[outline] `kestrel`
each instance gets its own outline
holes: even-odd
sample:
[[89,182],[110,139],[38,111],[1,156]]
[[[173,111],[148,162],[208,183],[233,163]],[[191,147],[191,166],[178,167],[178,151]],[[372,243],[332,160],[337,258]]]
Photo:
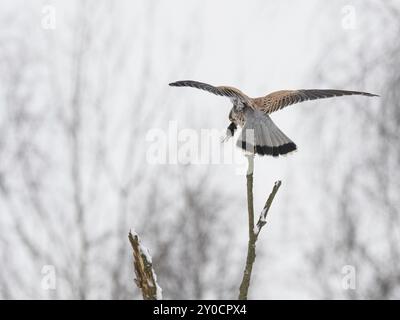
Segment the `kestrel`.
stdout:
[[187,80],[170,83],[169,85],[179,87],[191,87],[207,91],[216,95],[228,97],[231,101],[233,105],[229,115],[230,124],[227,129],[227,139],[233,137],[238,125],[242,127],[242,131],[237,142],[237,146],[253,154],[278,156],[287,154],[296,150],[297,148],[296,144],[290,139],[274,124],[269,115],[273,112],[277,111],[287,106],[305,101],[339,96],[352,95],[361,95],[371,97],[378,96],[378,95],[365,92],[343,90],[321,89],[284,90],[273,92],[265,96],[257,98],[251,98],[236,88],[227,86],[214,86],[200,82]]

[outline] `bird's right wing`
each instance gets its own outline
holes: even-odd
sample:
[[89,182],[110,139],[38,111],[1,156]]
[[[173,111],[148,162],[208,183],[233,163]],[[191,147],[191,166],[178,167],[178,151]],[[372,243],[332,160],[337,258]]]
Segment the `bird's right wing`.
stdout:
[[342,90],[326,89],[304,89],[300,90],[283,90],[274,92],[264,97],[254,99],[255,102],[259,109],[269,114],[276,111],[281,109],[289,105],[299,103],[304,101],[311,100],[341,96],[350,95],[362,95],[371,97],[378,96],[378,95],[373,94],[365,92]]
[[237,89],[232,87],[224,86],[220,86],[216,87],[209,84],[190,80],[182,80],[184,81],[179,81],[168,84],[171,86],[180,87],[191,87],[207,91],[216,95],[220,96],[224,96],[233,99],[237,99],[246,104],[250,105],[251,103],[250,99],[244,94]]

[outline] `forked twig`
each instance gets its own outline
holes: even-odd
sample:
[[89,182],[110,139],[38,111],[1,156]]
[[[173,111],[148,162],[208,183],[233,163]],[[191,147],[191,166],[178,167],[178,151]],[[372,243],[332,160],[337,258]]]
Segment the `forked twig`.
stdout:
[[254,155],[247,156],[248,162],[248,169],[246,177],[247,183],[247,193],[248,213],[249,227],[248,231],[249,235],[248,246],[245,270],[244,271],[242,281],[239,290],[239,300],[247,300],[253,266],[256,256],[256,242],[262,228],[266,223],[267,215],[277,192],[281,185],[281,181],[276,181],[274,185],[273,189],[268,198],[261,213],[256,226],[254,226],[254,214],[253,191]]

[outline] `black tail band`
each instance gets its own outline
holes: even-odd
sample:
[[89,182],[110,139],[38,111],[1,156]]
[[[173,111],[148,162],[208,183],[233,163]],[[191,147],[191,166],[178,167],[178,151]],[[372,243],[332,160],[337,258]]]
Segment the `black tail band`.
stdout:
[[292,142],[278,146],[262,146],[258,145],[254,147],[254,146],[251,145],[246,143],[245,141],[241,141],[241,148],[249,152],[255,153],[262,156],[266,155],[270,155],[276,157],[280,155],[284,155],[296,150],[297,148],[296,144]]

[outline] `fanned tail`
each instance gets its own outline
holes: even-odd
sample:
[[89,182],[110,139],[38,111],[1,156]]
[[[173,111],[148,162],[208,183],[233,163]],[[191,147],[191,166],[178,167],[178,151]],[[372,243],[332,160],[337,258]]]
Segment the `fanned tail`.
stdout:
[[258,154],[262,156],[269,155],[276,157],[287,154],[296,150],[297,148],[296,144],[283,133],[274,123],[269,116],[259,111],[249,110],[246,114],[246,121],[236,145],[248,152]]

